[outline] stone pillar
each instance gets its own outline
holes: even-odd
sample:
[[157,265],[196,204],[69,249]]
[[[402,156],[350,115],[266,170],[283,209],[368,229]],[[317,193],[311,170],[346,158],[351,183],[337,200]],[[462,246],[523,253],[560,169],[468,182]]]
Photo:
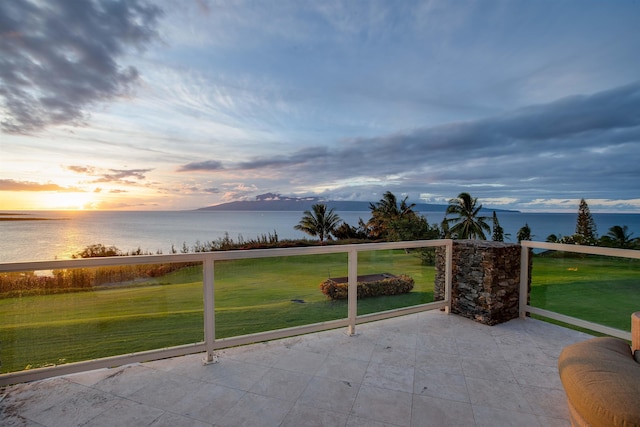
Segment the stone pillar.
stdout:
[[[493,325],[519,317],[519,300],[521,249],[521,245],[500,242],[473,240],[453,240],[452,271],[451,312],[477,321],[484,324]],[[436,273],[434,295],[435,301],[444,299],[445,269],[445,248],[437,247],[436,252]],[[528,267],[530,274],[531,263]]]

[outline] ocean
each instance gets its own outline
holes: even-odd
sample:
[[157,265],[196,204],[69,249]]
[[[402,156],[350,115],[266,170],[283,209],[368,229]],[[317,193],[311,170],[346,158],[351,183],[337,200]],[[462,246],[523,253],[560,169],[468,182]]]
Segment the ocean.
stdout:
[[[21,212],[4,212],[27,218],[48,218],[46,220],[0,221],[0,263],[10,262],[67,259],[87,246],[100,243],[106,246],[114,246],[123,251],[133,251],[139,248],[144,251],[170,253],[173,245],[179,252],[183,245],[192,246],[198,241],[205,242],[219,239],[227,233],[236,242],[240,235],[246,240],[276,232],[280,239],[312,238],[293,228],[302,216],[302,212],[292,211],[65,211],[25,211]],[[497,217],[505,232],[511,236],[504,239],[515,243],[517,231],[526,224],[530,226],[534,241],[545,241],[548,234],[571,235],[575,230],[577,213],[534,213],[500,212]],[[640,236],[640,214],[593,213],[599,236],[603,235],[614,225],[627,225],[635,238]],[[370,212],[337,211],[338,215],[346,222],[355,226],[360,218],[366,221],[370,218]],[[431,223],[439,224],[444,216],[443,212],[420,212]]]

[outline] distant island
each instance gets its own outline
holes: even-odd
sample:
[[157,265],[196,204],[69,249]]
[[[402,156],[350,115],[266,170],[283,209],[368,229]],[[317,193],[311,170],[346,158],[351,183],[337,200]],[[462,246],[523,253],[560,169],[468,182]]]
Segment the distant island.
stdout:
[[36,217],[28,216],[31,214],[21,213],[6,213],[0,212],[0,221],[44,221],[53,220],[66,219],[64,218],[52,218]]
[[[376,202],[360,201],[343,201],[325,200],[315,197],[290,197],[272,193],[267,193],[262,195],[256,196],[256,200],[250,201],[236,201],[200,208],[196,210],[201,211],[297,211],[302,212],[306,210],[310,210],[313,204],[322,203],[338,211],[353,211],[360,212],[369,211],[370,203]],[[422,203],[416,203],[414,209],[416,212],[440,212],[444,213],[447,209],[447,205]],[[511,210],[488,208],[483,208],[483,211],[510,212],[520,212],[515,210]]]

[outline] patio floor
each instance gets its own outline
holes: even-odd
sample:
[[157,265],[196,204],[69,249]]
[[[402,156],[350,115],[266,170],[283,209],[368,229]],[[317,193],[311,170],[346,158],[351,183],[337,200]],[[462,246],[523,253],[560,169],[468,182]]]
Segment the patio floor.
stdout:
[[569,426],[565,397],[557,372],[557,357],[564,346],[591,336],[533,319],[519,319],[491,327],[454,315],[431,311],[357,326],[358,335],[349,337],[340,329],[219,351],[219,363],[203,366],[201,354],[93,371],[8,387],[0,391],[0,425],[13,426],[350,426]]

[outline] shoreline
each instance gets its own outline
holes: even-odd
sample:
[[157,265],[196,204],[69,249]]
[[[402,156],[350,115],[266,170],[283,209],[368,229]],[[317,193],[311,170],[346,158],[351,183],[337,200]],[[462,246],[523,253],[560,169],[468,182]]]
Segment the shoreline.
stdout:
[[[33,212],[29,215],[12,215],[19,220],[7,220],[12,216],[0,211],[0,231],[4,238],[0,250],[0,262],[15,262],[39,260],[66,259],[88,246],[100,243],[106,246],[114,246],[125,252],[136,251],[139,247],[142,251],[170,253],[172,246],[179,250],[186,244],[191,247],[197,242],[208,242],[229,236],[236,242],[241,235],[245,240],[270,233],[276,233],[280,239],[310,238],[293,228],[301,218],[302,212],[285,211],[281,212],[270,211],[256,212],[245,211],[233,212],[181,211],[84,211],[75,213],[67,211],[47,211]],[[544,242],[549,234],[567,236],[575,232],[577,213],[498,213],[498,219],[504,230],[506,243],[515,243],[518,230],[527,223],[531,229],[532,240]],[[605,214],[593,213],[599,236],[605,235],[612,225],[627,225],[633,238],[640,237],[640,214]],[[338,212],[337,213],[344,221],[353,226],[357,224],[359,218],[368,219],[370,212]],[[421,212],[431,224],[439,224],[444,215],[440,212]],[[50,220],[31,220],[41,218]]]

